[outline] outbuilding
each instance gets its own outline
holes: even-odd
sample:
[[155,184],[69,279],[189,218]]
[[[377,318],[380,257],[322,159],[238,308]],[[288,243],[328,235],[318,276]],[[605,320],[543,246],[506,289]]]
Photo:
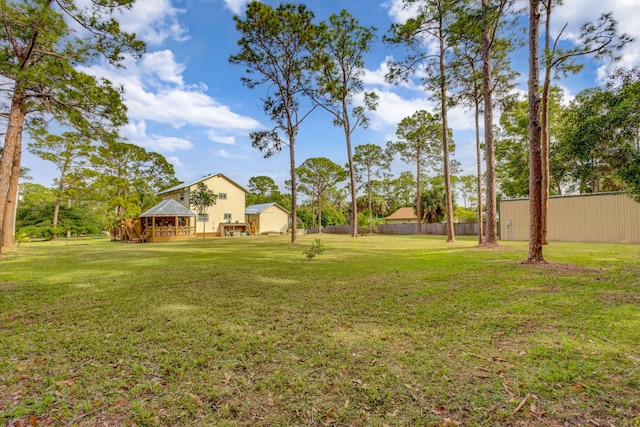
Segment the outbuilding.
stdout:
[[415,211],[413,207],[401,207],[390,215],[384,218],[387,224],[417,224],[417,216]]
[[[629,194],[618,192],[561,196],[554,196],[549,198],[547,223],[548,227],[547,236],[549,241],[590,242],[621,243],[640,243],[640,205]],[[499,201],[500,235],[502,240],[528,240],[530,220],[529,215],[529,199],[504,199]]]
[[249,233],[254,235],[275,233],[273,234],[283,234],[287,232],[289,225],[290,212],[275,202],[248,206],[245,211],[246,221],[249,229]]

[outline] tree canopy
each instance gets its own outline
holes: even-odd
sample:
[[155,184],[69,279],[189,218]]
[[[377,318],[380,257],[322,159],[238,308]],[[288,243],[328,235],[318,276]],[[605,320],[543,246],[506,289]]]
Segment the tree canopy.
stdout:
[[118,126],[126,122],[126,106],[122,103],[121,91],[106,80],[93,77],[79,70],[78,65],[87,64],[101,56],[115,66],[121,66],[125,54],[139,55],[145,46],[132,35],[122,31],[113,14],[120,9],[131,7],[133,0],[110,0],[87,2],[41,0],[3,1],[0,12],[0,75],[6,83],[2,85],[3,96],[9,103],[5,116],[8,120],[3,153],[0,159],[0,222],[2,226],[1,246],[12,246],[13,206],[17,198],[23,130],[38,127],[45,129],[52,120],[62,126],[72,128],[77,132],[96,138],[113,131]]

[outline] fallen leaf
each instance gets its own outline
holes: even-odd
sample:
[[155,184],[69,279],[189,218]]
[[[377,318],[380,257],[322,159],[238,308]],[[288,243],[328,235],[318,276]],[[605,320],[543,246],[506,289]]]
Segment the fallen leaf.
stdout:
[[58,382],[57,380],[56,385],[63,387],[61,386],[71,386],[75,383],[73,381],[69,380],[61,380],[59,381]]
[[446,408],[442,405],[435,405],[431,412],[437,415],[438,415],[442,414],[445,410]]
[[585,389],[586,387],[585,385],[578,383],[577,384],[573,384],[572,387],[574,390],[578,390]]
[[328,425],[335,423],[336,419],[335,418],[334,409],[332,408],[330,408],[325,415],[324,418],[325,423],[330,424]]

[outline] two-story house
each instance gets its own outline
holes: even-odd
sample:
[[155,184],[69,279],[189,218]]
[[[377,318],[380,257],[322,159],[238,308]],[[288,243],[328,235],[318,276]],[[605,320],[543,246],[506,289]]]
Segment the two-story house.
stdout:
[[[242,186],[222,174],[209,175],[193,182],[180,184],[165,190],[159,193],[164,200],[173,199],[197,214],[196,223],[196,234],[202,236],[203,231],[206,236],[227,236],[246,233],[245,212],[245,198],[248,191]],[[215,204],[211,206],[204,212],[197,212],[190,202],[190,196],[201,181],[218,196]]]

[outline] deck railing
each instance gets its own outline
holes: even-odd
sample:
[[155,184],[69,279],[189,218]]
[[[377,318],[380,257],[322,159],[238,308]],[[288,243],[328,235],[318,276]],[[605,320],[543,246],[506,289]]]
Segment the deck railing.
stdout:
[[179,226],[177,227],[173,226],[165,226],[161,227],[155,227],[154,232],[154,236],[160,237],[161,236],[182,236],[195,235],[195,226]]

